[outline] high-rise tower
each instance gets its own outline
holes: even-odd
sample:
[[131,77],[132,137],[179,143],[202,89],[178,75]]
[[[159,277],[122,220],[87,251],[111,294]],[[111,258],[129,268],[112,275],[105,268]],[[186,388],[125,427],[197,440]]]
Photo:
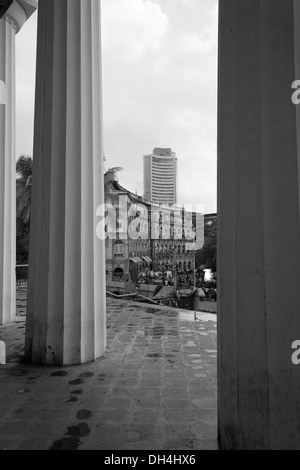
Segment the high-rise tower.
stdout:
[[149,201],[161,204],[177,204],[177,191],[178,187],[177,178],[178,180],[177,171],[177,158],[175,153],[169,148],[155,148],[152,154],[144,155],[144,197]]

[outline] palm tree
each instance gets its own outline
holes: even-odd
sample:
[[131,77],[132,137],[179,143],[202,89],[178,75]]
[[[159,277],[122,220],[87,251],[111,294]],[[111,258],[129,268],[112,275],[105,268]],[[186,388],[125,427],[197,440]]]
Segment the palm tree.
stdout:
[[16,208],[17,216],[17,221],[20,220],[24,224],[29,224],[30,218],[31,200],[32,178],[32,170],[33,162],[31,157],[27,156],[21,156],[18,160],[16,165],[17,179],[17,186],[16,190],[17,194],[17,204]]
[[32,180],[32,173],[33,161],[31,157],[22,155],[18,160],[16,164],[17,179],[16,182],[16,218],[17,240],[17,264],[24,264],[28,263],[29,240],[30,222],[31,202]]
[[31,181],[32,175],[33,161],[31,157],[29,156],[21,155],[23,156],[20,156],[17,162],[16,166],[17,178],[18,176],[17,182],[22,183],[26,183],[24,184],[29,185]]
[[121,171],[123,171],[123,168],[119,167],[115,167],[108,169],[104,174],[104,186],[105,194],[109,192],[113,185],[116,180],[117,182],[117,179],[116,174]]

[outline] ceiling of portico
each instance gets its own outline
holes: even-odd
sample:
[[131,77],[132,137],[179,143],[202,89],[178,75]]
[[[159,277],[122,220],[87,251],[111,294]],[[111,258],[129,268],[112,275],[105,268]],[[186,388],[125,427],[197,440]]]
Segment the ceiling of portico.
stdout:
[[0,0],[0,18],[2,18],[2,17],[13,2],[13,0]]
[[38,3],[37,0],[17,0],[21,5],[25,11],[26,13],[27,19],[32,15],[37,8],[38,7]]
[[23,9],[25,12],[27,20],[33,13],[34,13],[37,8],[38,4],[37,0],[0,0],[0,18],[2,18],[7,11],[11,6],[13,6],[14,1],[20,5]]

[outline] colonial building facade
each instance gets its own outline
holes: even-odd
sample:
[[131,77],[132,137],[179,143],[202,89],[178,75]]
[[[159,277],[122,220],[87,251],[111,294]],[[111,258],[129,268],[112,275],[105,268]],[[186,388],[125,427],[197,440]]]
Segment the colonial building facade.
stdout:
[[120,186],[118,182],[114,181],[109,186],[105,196],[107,205],[106,215],[107,221],[105,225],[106,235],[106,274],[108,280],[124,280],[128,279],[137,282],[139,275],[149,271],[172,272],[174,277],[179,272],[186,273],[195,269],[195,253],[197,246],[193,244],[196,224],[196,219],[201,222],[203,233],[203,215],[189,212],[181,208],[162,205],[152,204],[140,196],[134,194]]

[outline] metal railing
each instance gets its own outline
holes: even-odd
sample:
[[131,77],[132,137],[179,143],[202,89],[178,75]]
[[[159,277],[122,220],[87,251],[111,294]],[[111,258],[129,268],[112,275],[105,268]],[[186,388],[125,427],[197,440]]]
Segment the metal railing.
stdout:
[[107,291],[106,290],[106,295],[107,297],[122,300],[135,300],[138,294],[137,293],[127,294],[118,294]]
[[158,305],[161,303],[160,302],[150,299],[140,294],[136,293],[126,294],[121,294],[123,293],[118,294],[107,291],[106,292],[106,296],[109,298],[117,299],[119,300],[123,300],[140,301],[152,304]]

